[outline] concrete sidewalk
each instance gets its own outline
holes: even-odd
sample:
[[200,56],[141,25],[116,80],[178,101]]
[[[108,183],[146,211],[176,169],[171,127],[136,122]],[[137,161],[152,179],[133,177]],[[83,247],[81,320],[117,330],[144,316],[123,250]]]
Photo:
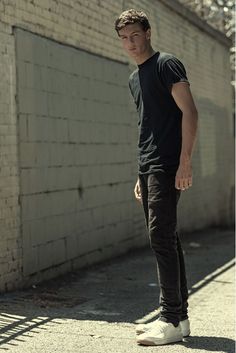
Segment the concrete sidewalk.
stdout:
[[135,338],[135,324],[147,322],[158,316],[158,305],[159,290],[156,284],[156,268],[154,256],[150,249],[139,250],[87,270],[81,270],[27,290],[4,295],[0,298],[1,320],[1,327],[0,350],[16,353],[51,353],[55,352],[60,353],[108,353],[157,352],[190,352],[201,352],[205,351],[235,353],[234,342],[235,335],[234,270],[234,232],[227,230],[212,229],[205,231],[182,235],[182,243],[185,253],[186,267],[189,286],[189,314],[191,322],[191,336],[180,343],[156,347],[137,346]]

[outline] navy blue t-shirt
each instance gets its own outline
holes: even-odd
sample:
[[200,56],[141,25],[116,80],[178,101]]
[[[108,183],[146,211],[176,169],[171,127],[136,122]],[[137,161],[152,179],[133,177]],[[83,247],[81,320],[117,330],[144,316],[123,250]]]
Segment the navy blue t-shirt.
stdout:
[[139,114],[138,126],[139,130],[138,155],[139,174],[145,174],[154,172],[161,168],[177,168],[179,164],[179,160],[181,149],[182,112],[177,105],[171,93],[171,87],[173,83],[184,81],[189,83],[184,66],[174,55],[167,53],[158,51],[143,63],[130,75],[129,82],[129,87]]

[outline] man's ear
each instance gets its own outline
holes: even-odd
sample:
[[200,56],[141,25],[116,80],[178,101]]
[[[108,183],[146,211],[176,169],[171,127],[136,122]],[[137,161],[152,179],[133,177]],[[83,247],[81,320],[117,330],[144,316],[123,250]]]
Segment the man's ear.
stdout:
[[149,28],[146,32],[146,37],[149,41],[151,37],[151,29]]

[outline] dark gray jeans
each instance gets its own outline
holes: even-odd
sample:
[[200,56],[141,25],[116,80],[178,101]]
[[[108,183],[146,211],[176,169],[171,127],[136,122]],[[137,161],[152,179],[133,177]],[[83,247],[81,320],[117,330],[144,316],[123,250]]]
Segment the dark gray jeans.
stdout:
[[158,277],[160,289],[160,319],[167,322],[172,322],[176,327],[180,321],[188,318],[188,293],[184,258],[180,240],[177,231],[177,205],[181,191],[175,188],[175,171],[160,170],[152,174],[139,175],[142,200],[151,247],[156,255]]

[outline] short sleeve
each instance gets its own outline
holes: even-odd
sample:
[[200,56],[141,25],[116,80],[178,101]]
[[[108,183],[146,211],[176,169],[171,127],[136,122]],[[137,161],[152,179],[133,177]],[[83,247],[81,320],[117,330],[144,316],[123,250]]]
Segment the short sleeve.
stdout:
[[172,83],[173,84],[179,82],[188,82],[189,86],[190,85],[189,80],[188,80],[185,68],[181,61],[175,57],[169,59],[163,64],[162,73],[161,72],[163,84],[169,89],[167,90],[171,90]]

